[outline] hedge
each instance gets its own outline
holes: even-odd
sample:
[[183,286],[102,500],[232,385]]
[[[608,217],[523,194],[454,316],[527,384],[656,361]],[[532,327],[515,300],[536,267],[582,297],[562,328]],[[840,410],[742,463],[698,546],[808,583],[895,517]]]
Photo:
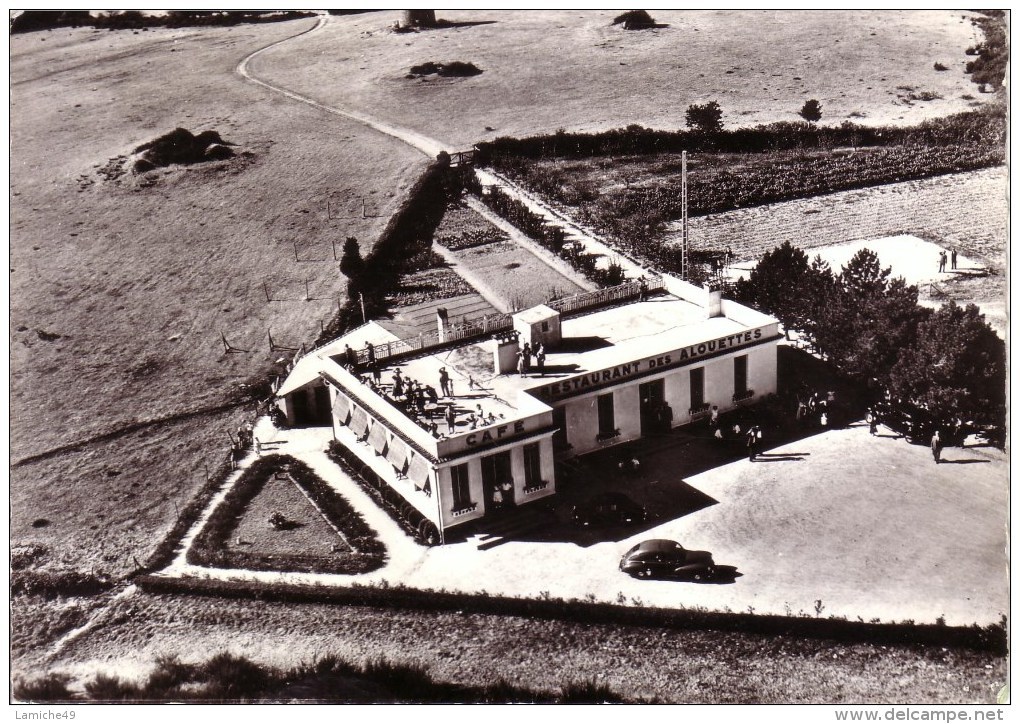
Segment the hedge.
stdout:
[[144,590],[153,593],[180,593],[294,603],[319,603],[405,609],[424,611],[452,611],[570,621],[587,624],[650,626],[679,630],[716,630],[759,635],[785,635],[845,642],[903,646],[908,645],[942,646],[993,652],[1005,656],[1007,649],[1005,622],[983,626],[951,626],[908,622],[887,624],[804,616],[772,616],[747,613],[706,611],[698,609],[660,609],[573,600],[516,598],[478,594],[425,591],[401,587],[329,587],[279,583],[142,576],[134,582]]
[[[289,456],[270,455],[257,459],[237,480],[221,504],[215,508],[206,524],[196,537],[187,555],[188,563],[213,567],[258,570],[359,574],[378,569],[385,562],[385,548],[374,532],[344,498],[336,493],[302,462]],[[343,531],[357,552],[340,554],[336,557],[286,555],[267,556],[255,551],[229,551],[225,545],[235,529],[237,521],[271,475],[287,470],[298,486],[307,493],[333,525]]]

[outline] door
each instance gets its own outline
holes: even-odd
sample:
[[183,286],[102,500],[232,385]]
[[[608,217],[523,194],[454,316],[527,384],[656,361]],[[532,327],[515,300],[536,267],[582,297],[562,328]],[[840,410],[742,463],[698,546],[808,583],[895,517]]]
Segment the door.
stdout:
[[314,388],[315,409],[316,423],[320,425],[327,425],[331,423],[331,412],[330,397],[328,389],[324,386],[318,386]]
[[664,418],[665,401],[664,390],[664,379],[658,379],[639,385],[641,437],[665,431]]
[[514,487],[512,477],[510,452],[506,451],[481,458],[483,488],[486,499],[487,510],[494,512],[508,509],[514,505]]
[[308,398],[307,389],[300,389],[292,395],[293,405],[294,421],[295,427],[303,427],[313,423],[310,417],[310,407]]

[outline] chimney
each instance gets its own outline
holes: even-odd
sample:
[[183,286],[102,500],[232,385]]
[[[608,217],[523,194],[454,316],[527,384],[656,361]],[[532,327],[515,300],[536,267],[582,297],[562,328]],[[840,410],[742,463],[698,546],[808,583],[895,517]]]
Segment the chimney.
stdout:
[[709,288],[708,293],[707,314],[707,318],[712,318],[722,316],[722,290]]
[[448,311],[444,308],[437,308],[436,312],[438,336],[441,343],[446,341],[446,332],[448,324]]

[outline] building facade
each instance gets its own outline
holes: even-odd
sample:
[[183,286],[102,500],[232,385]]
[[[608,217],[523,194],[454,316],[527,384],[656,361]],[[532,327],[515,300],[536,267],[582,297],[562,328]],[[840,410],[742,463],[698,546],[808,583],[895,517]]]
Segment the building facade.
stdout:
[[485,331],[460,338],[441,313],[435,343],[421,340],[415,350],[373,322],[300,359],[276,395],[290,424],[332,424],[334,437],[368,466],[440,533],[548,497],[556,492],[555,461],[670,430],[707,416],[714,405],[722,413],[776,392],[778,321],[704,289],[664,276],[648,296],[632,284],[633,295],[590,293],[591,305],[560,303],[565,312],[544,306],[498,320],[505,330],[495,334]]

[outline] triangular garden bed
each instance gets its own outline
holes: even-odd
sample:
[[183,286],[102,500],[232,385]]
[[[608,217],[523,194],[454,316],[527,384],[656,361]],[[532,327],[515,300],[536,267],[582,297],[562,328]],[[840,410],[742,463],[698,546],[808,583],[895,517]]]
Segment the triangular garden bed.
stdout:
[[257,460],[244,472],[212,514],[188,552],[188,562],[211,567],[252,570],[359,574],[379,568],[385,560],[385,549],[373,531],[343,497],[339,495],[300,461],[289,456],[271,455]]

